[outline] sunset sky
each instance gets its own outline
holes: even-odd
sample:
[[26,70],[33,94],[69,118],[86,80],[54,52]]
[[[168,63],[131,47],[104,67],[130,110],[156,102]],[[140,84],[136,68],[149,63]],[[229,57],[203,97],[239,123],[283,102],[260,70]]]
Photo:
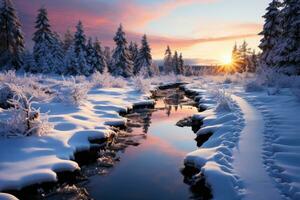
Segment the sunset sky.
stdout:
[[205,64],[211,64],[222,63],[230,56],[232,47],[235,42],[241,43],[243,40],[247,40],[251,47],[256,48],[260,39],[257,35],[261,30],[263,22],[262,16],[270,0],[14,0],[22,23],[27,42],[28,47],[33,46],[31,41],[35,17],[39,8],[44,5],[48,10],[49,18],[54,30],[62,34],[65,32],[68,27],[73,30],[79,19],[83,21],[87,35],[99,38],[104,45],[113,46],[112,38],[119,24],[122,23],[127,34],[128,40],[140,41],[141,34],[147,33],[151,46],[154,59],[162,59],[167,43],[170,45],[172,50],[177,50],[183,53],[184,57],[194,60],[198,63]]

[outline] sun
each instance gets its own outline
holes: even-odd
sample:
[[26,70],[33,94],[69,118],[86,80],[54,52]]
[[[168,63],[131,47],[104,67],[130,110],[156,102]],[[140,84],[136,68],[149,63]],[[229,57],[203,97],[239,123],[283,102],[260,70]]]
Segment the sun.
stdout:
[[231,64],[232,63],[232,59],[230,55],[226,55],[224,56],[223,56],[221,60],[222,64],[227,65]]

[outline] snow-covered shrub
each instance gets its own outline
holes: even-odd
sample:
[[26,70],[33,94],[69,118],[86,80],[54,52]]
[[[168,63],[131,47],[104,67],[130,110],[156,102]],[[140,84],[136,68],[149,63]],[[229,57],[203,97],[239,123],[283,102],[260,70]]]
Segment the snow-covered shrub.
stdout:
[[10,118],[4,122],[0,122],[2,127],[0,131],[0,136],[10,137],[25,136],[29,136],[33,135],[38,136],[45,135],[51,130],[52,126],[48,121],[47,113],[41,114],[39,109],[34,108],[31,103],[33,103],[32,98],[27,98],[25,94],[19,93],[9,100],[10,104],[14,107],[8,110]]
[[244,86],[245,91],[248,92],[259,92],[264,90],[264,87],[256,80],[252,80],[247,82],[246,82]]
[[73,77],[76,83],[83,83],[87,81],[86,76],[81,75]]
[[223,90],[219,90],[218,92],[217,99],[217,104],[216,111],[219,112],[231,112],[233,110],[232,101],[233,101],[230,95],[228,94]]
[[90,89],[89,85],[88,84],[84,84],[76,83],[76,85],[75,83],[71,89],[70,96],[71,100],[73,103],[74,104],[79,105],[87,98],[87,94]]
[[102,73],[98,72],[93,73],[91,77],[90,76],[92,86],[98,88],[122,88],[127,86],[127,82],[124,78],[120,77],[116,77],[112,76],[109,72],[105,71],[101,74]]
[[144,76],[137,76],[133,78],[132,79],[133,83],[135,88],[138,92],[145,93],[149,92],[151,87],[151,80],[143,77]]
[[258,81],[265,85],[269,87],[286,88],[290,88],[292,87],[297,76],[290,76],[280,72],[274,69],[268,68],[262,68],[257,78]]
[[11,107],[12,106],[9,101],[9,100],[13,98],[13,97],[16,93],[17,91],[16,92],[17,87],[12,87],[15,85],[10,84],[6,83],[8,84],[0,84],[0,107],[6,109]]
[[45,101],[50,99],[54,96],[53,95],[51,91],[48,87],[43,86],[39,83],[42,78],[41,77],[29,75],[19,76],[16,75],[15,71],[9,71],[4,73],[0,73],[0,85],[7,85],[4,87],[8,87],[7,86],[16,88],[17,86],[28,98],[30,97],[34,99],[32,100],[39,101]]
[[127,86],[127,82],[124,78],[120,77],[115,77],[111,76],[111,87],[116,88],[123,88]]
[[86,100],[88,92],[89,92],[91,86],[89,82],[77,83],[75,79],[75,78],[72,77],[71,80],[65,79],[63,81],[63,85],[58,92],[58,96],[57,97],[59,100],[60,101],[70,104],[79,105],[85,100]]
[[232,82],[231,78],[230,77],[226,77],[226,79],[222,82],[225,84],[231,84]]

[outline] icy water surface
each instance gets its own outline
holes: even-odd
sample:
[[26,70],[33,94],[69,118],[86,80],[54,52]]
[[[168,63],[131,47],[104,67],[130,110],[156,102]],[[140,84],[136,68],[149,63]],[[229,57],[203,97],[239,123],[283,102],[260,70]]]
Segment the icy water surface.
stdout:
[[157,100],[156,109],[152,111],[141,111],[138,118],[142,120],[143,127],[133,128],[132,134],[140,136],[134,136],[134,140],[139,142],[140,145],[127,147],[123,152],[119,152],[120,160],[105,176],[96,175],[89,178],[89,182],[86,187],[89,193],[91,198],[107,200],[121,200],[126,199],[130,200],[153,199],[170,199],[174,200],[193,199],[195,195],[187,184],[184,183],[184,177],[181,172],[184,156],[198,147],[195,140],[195,135],[190,127],[183,128],[176,126],[176,123],[183,118],[191,116],[198,112],[196,108],[190,105],[183,105],[187,99],[183,96],[182,92],[173,92],[172,98],[161,97]]

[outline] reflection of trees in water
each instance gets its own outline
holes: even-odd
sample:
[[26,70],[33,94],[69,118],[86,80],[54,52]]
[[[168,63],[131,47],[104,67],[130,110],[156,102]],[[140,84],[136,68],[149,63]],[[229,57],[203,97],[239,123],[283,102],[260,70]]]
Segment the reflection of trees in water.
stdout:
[[173,106],[169,105],[167,106],[166,107],[166,113],[168,117],[171,115],[172,107]]
[[171,115],[172,107],[174,107],[175,113],[179,108],[182,109],[183,107],[182,102],[185,98],[184,92],[183,92],[179,90],[171,90],[168,92],[172,93],[163,99],[163,101],[165,105],[166,113],[169,117]]
[[143,131],[144,133],[148,133],[149,128],[151,124],[151,120],[153,111],[150,111],[146,113],[143,117]]

